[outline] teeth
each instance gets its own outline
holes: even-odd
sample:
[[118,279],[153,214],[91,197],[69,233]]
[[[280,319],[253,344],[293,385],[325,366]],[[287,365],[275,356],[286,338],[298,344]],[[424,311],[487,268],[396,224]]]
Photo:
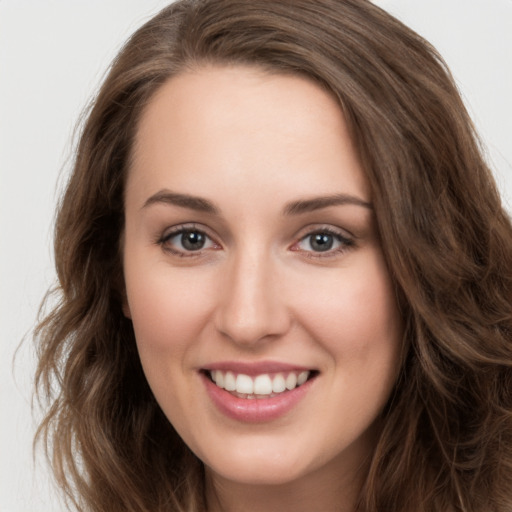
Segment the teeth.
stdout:
[[215,375],[212,379],[216,382],[218,386],[223,388],[224,386],[224,376],[222,372],[220,371],[214,371]]
[[297,385],[299,386],[305,383],[308,378],[309,374],[309,372],[307,371],[302,371],[297,378]]
[[297,385],[297,375],[293,373],[290,373],[287,377],[285,383],[287,389],[290,390],[294,389]]
[[223,388],[227,390],[228,391],[235,391],[236,389],[236,382],[234,374],[231,372],[227,372],[224,377],[224,384]]
[[274,378],[272,382],[272,391],[275,393],[280,393],[284,391],[285,391],[286,387],[285,379],[283,375],[279,374],[274,377]]
[[230,371],[224,372],[220,370],[210,371],[210,376],[217,386],[231,392],[235,392],[245,398],[250,399],[267,396],[272,396],[295,388],[305,383],[310,375],[310,371],[296,372],[291,372],[286,375],[279,373],[274,375],[264,374],[259,375],[254,378],[244,374],[240,374],[236,375]]
[[263,394],[268,395],[272,393],[273,389],[272,382],[270,376],[265,374],[266,375],[260,375],[255,378],[254,383],[254,388],[253,392],[256,394]]
[[246,394],[253,394],[254,390],[254,383],[251,377],[243,374],[239,374],[236,378],[236,392]]

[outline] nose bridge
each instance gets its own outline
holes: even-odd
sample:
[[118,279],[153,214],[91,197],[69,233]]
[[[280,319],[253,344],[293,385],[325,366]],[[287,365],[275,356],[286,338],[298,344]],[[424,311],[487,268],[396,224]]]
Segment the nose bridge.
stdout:
[[223,277],[222,287],[217,314],[217,329],[238,344],[248,345],[283,334],[289,326],[289,318],[284,298],[279,292],[277,263],[269,252],[254,245],[249,245],[238,250],[231,256],[228,267]]

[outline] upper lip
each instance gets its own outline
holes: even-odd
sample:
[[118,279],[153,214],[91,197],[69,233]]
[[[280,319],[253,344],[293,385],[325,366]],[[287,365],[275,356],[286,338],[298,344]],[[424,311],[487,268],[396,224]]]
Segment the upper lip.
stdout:
[[289,363],[273,361],[243,362],[245,361],[219,361],[205,366],[201,369],[209,371],[219,370],[222,371],[230,371],[234,373],[252,376],[268,373],[312,371],[314,368]]

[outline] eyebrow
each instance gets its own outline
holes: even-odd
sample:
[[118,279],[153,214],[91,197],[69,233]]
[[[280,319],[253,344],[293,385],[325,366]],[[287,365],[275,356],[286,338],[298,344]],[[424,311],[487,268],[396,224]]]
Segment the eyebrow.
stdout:
[[146,208],[154,204],[166,204],[173,205],[198,211],[206,213],[218,215],[220,213],[218,208],[209,200],[199,197],[186,194],[173,193],[173,192],[166,190],[162,190],[149,197],[144,203],[143,208]]
[[[352,205],[360,206],[369,209],[373,209],[372,204],[352,195],[344,194],[336,194],[329,196],[323,196],[299,200],[288,203],[283,210],[283,215],[298,215],[333,206]],[[174,193],[168,190],[161,190],[150,197],[146,200],[142,208],[146,208],[154,204],[168,204],[190,209],[214,215],[219,215],[220,211],[212,202],[204,198],[187,194]]]
[[300,200],[289,203],[286,205],[283,211],[284,215],[297,215],[314,211],[332,206],[351,205],[360,206],[372,210],[373,206],[372,204],[359,198],[358,197],[346,194],[334,194],[336,195],[316,197],[309,199]]

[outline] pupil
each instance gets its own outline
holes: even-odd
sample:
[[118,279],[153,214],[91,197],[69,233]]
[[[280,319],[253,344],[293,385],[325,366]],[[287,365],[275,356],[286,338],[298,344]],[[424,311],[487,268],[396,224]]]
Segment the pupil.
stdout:
[[333,245],[333,236],[328,234],[323,233],[319,233],[312,236],[311,246],[313,250],[322,252],[323,251],[327,251],[331,249]]
[[203,247],[205,242],[205,238],[203,234],[198,232],[192,232],[186,232],[182,234],[181,241],[182,245],[185,249],[193,251],[194,250],[199,250]]

